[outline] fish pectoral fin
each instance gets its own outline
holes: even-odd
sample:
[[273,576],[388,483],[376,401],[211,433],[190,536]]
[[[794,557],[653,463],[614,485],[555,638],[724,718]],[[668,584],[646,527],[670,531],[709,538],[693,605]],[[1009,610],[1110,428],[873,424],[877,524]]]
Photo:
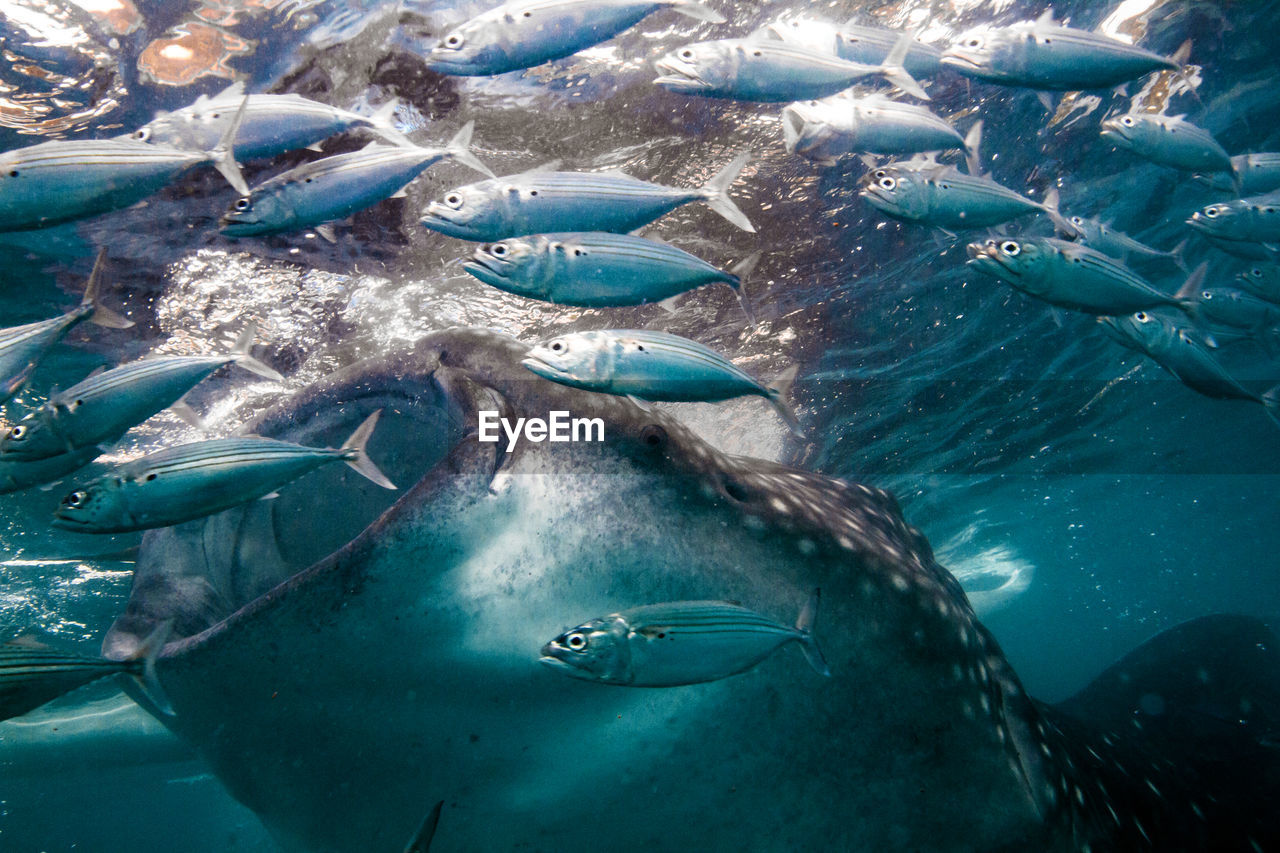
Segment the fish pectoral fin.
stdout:
[[280,497],[280,493],[276,491],[271,492],[271,493],[264,495],[258,499],[262,501],[273,500]]
[[[327,223],[314,226],[313,231],[331,244],[336,244],[337,240],[336,232],[333,226]],[[402,189],[401,194],[404,194]]]

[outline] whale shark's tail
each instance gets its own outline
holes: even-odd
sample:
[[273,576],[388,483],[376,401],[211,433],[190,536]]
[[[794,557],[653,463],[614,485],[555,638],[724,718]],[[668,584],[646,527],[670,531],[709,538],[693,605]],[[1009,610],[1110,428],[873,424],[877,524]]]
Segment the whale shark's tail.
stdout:
[[1061,781],[1067,796],[1059,799],[1072,812],[1075,832],[1112,839],[1116,849],[1196,850],[1280,850],[1280,816],[1274,806],[1280,791],[1280,641],[1262,622],[1247,616],[1216,615],[1196,619],[1161,633],[1121,659],[1073,697],[1043,712],[1064,736],[1060,742],[1070,757]]

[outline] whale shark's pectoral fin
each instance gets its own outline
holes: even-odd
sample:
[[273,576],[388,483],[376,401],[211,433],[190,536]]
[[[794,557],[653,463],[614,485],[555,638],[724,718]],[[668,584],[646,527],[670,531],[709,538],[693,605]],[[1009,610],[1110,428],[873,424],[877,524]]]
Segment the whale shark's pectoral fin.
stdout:
[[[1078,785],[1086,810],[1099,810],[1098,816],[1140,829],[1152,849],[1272,849],[1280,838],[1280,815],[1269,805],[1280,768],[1280,641],[1262,622],[1248,616],[1214,615],[1192,620],[1159,634],[1121,659],[1076,695],[1047,710],[1045,716],[1074,737],[1059,746],[1090,772]],[[1158,805],[1159,820],[1148,819]]]

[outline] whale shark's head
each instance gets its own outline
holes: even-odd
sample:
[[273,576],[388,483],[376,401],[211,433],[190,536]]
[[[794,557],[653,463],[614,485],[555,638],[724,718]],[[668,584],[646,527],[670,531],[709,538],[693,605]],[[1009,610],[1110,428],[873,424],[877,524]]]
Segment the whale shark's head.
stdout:
[[[108,657],[128,657],[157,622],[172,619],[179,636],[158,661],[158,681],[177,714],[164,721],[199,751],[234,796],[251,808],[288,850],[399,851],[429,802],[450,800],[439,841],[460,849],[575,849],[609,835],[664,849],[678,825],[680,843],[727,849],[803,849],[819,841],[838,850],[1069,850],[1091,839],[1107,850],[1109,808],[1131,836],[1138,824],[1125,786],[1169,794],[1175,764],[1113,758],[1122,743],[1068,736],[1025,694],[995,641],[976,619],[964,594],[886,492],[761,460],[723,454],[661,411],[542,379],[521,365],[530,347],[489,330],[451,329],[425,337],[414,351],[352,366],[266,413],[254,431],[310,444],[334,444],[377,408],[384,414],[367,452],[403,490],[391,493],[332,466],[299,479],[271,499],[144,537],[130,602],[104,642]],[[817,678],[794,643],[742,673],[678,687],[637,687],[604,677],[571,678],[547,661],[572,654],[581,617],[665,602],[733,601],[773,619],[800,612],[816,587],[822,588],[822,614],[810,628],[821,645],[832,677]],[[518,425],[558,411],[604,422],[602,441],[480,441],[481,412]],[[1088,761],[1124,768],[1103,778]],[[1186,801],[1171,802],[1169,814],[1192,815]]]

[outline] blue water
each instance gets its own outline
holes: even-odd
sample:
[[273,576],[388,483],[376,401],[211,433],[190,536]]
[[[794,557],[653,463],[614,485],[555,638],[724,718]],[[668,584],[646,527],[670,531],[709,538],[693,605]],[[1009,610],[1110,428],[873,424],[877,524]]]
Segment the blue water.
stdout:
[[[1244,613],[1280,625],[1280,432],[1256,404],[1205,399],[1099,332],[1091,317],[1057,312],[965,267],[964,240],[884,219],[855,196],[863,165],[852,156],[827,169],[785,153],[775,107],[696,100],[654,89],[649,59],[687,40],[741,35],[798,5],[714,2],[732,21],[721,29],[662,12],[605,46],[548,66],[491,79],[447,79],[423,70],[415,52],[484,4],[406,3],[396,10],[356,1],[205,5],[252,7],[230,31],[253,47],[228,61],[252,91],[290,91],[366,113],[393,96],[403,100],[396,121],[417,139],[443,141],[432,123],[476,121],[476,153],[500,175],[563,158],[567,168],[617,168],[658,183],[699,186],[742,149],[756,156],[732,194],[759,231],[750,236],[696,205],[667,216],[653,232],[724,267],[757,248],[766,254],[747,287],[763,322],[746,329],[733,296],[713,288],[684,298],[673,315],[656,306],[601,311],[557,308],[486,289],[458,266],[471,247],[417,227],[417,210],[472,175],[457,165],[436,166],[408,190],[339,226],[335,245],[309,233],[235,242],[218,237],[215,220],[235,195],[214,172],[198,172],[138,207],[68,226],[0,254],[0,326],[51,317],[72,303],[98,246],[109,249],[109,298],[139,324],[131,331],[78,333],[50,357],[7,411],[11,417],[100,366],[159,352],[207,352],[227,346],[247,316],[260,319],[264,359],[289,376],[285,389],[224,371],[190,398],[225,435],[284,395],[359,359],[409,345],[428,331],[454,325],[490,326],[529,341],[566,329],[651,326],[698,339],[764,376],[798,364],[794,399],[809,439],[793,439],[759,400],[673,408],[716,445],[886,487],[973,592],[995,589],[1017,571],[1028,583],[983,614],[1029,692],[1050,702],[1067,697],[1140,641],[1189,618],[1216,612]],[[152,731],[78,760],[75,745],[38,743],[19,756],[10,727],[10,773],[0,776],[0,850],[272,850],[252,814],[229,798],[190,751]],[[1033,94],[942,75],[929,86],[934,111],[966,126],[974,112],[987,120],[983,151],[997,180],[1038,197],[1059,185],[1065,212],[1102,218],[1148,244],[1168,249],[1189,234],[1182,220],[1220,195],[1111,146],[1096,135],[1101,118],[1130,104],[1117,95],[1061,111],[1054,125]],[[137,2],[141,28],[113,37],[75,4],[51,0],[0,8],[10,47],[64,76],[62,88],[10,67],[4,76],[21,108],[0,111],[0,150],[51,138],[116,135],[231,82],[206,76],[188,85],[162,85],[138,71],[146,46],[195,20],[198,4]],[[58,534],[45,523],[64,489],[0,496],[0,634],[30,634],[92,654],[128,597],[134,538]],[[1128,5],[1144,46],[1166,55],[1192,37],[1200,103],[1182,94],[1170,106],[1210,130],[1231,154],[1280,149],[1271,25],[1280,20],[1280,3],[1222,4],[1153,1]],[[855,13],[887,25],[927,25],[925,39],[941,44],[974,22],[1035,17],[1040,5],[901,2],[866,11],[843,1],[807,11],[840,21]],[[99,464],[196,437],[191,428],[166,413],[135,430]],[[1280,381],[1280,363],[1255,346],[1223,349],[1230,370],[1259,391]],[[1247,265],[1192,238],[1188,262],[1210,261],[1210,282],[1224,285]],[[1088,29],[1114,10],[1080,2],[1054,4],[1055,14]],[[298,151],[245,169],[250,185],[314,155]],[[1137,266],[1171,292],[1183,276],[1161,262]],[[69,719],[93,696],[110,703],[110,688],[62,700]],[[1049,224],[1032,216],[1009,230],[1045,235]],[[45,44],[52,31],[80,33],[82,42]],[[330,141],[326,154],[364,144],[352,137]],[[173,822],[138,821],[138,814],[172,814]]]

